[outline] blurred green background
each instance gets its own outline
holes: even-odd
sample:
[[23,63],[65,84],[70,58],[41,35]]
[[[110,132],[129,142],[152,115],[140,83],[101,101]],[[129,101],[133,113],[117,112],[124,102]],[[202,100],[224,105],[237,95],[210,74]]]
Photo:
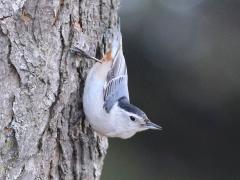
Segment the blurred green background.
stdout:
[[102,180],[240,180],[240,135],[239,131],[240,125],[240,6],[240,0],[122,0],[120,10],[121,24],[125,56],[128,66],[131,103],[138,105],[145,110],[151,120],[163,126],[163,132],[149,131],[140,133],[128,140],[114,139],[108,140],[110,144],[103,171]]

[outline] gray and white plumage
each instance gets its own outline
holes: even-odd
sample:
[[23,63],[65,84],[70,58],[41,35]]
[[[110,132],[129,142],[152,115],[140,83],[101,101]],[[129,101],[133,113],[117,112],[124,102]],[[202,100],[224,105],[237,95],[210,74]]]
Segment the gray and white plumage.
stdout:
[[87,119],[95,131],[99,132],[98,133],[108,137],[113,137],[128,138],[132,136],[137,132],[149,129],[160,129],[161,127],[151,122],[143,111],[130,103],[129,99],[128,84],[128,80],[127,69],[122,49],[122,39],[121,34],[119,30],[115,30],[113,40],[111,44],[111,50],[107,52],[103,58],[101,63],[97,62],[95,63],[88,73],[87,78],[85,84],[83,96],[83,105],[85,114]]
[[112,54],[114,55],[111,67],[107,75],[106,82],[104,88],[104,108],[105,108],[107,112],[109,112],[113,106],[120,98],[125,97],[129,100],[128,83],[127,67],[126,66],[125,60],[122,49],[122,39],[121,34],[119,31],[115,36],[112,45]]

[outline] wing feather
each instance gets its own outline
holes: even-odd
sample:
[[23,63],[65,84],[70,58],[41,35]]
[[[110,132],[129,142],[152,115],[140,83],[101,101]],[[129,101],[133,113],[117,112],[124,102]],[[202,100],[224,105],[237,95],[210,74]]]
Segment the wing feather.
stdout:
[[106,81],[106,84],[104,88],[104,107],[107,112],[109,112],[113,106],[121,97],[126,97],[129,101],[128,82],[127,67],[125,61],[125,60],[122,49],[122,39],[121,34],[119,31],[115,36],[112,45],[113,60],[111,68],[108,73]]

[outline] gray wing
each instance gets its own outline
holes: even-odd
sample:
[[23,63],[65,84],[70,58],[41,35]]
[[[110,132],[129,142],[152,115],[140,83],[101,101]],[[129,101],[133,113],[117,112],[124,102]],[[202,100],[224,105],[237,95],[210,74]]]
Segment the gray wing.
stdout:
[[106,81],[106,84],[104,88],[104,107],[107,112],[109,112],[113,106],[121,97],[126,97],[129,101],[128,82],[127,68],[126,65],[125,60],[122,49],[121,36],[120,32],[119,31],[116,38],[115,36],[112,45],[112,49],[113,61],[112,66],[108,73]]

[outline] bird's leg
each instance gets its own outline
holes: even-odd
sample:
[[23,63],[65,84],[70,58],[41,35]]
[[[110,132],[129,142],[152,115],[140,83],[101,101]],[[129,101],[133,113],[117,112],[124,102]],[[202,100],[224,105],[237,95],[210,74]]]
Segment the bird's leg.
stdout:
[[84,51],[76,47],[73,47],[70,49],[72,53],[75,53],[79,55],[83,56],[87,58],[92,59],[100,63],[102,63],[102,61],[92,56],[91,56]]

